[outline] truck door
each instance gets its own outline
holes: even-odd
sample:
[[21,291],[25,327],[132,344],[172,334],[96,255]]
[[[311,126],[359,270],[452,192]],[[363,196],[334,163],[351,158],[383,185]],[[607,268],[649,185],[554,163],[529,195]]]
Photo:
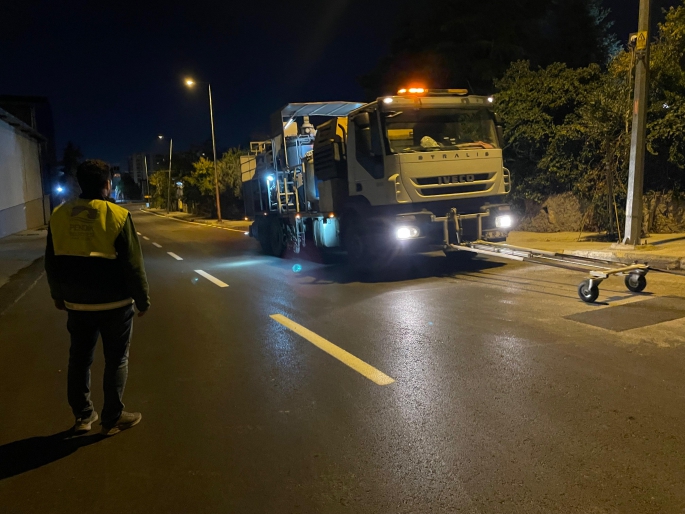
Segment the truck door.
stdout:
[[349,127],[348,144],[348,169],[350,196],[364,196],[373,205],[382,205],[387,204],[387,195],[388,185],[385,179],[384,154],[378,112],[374,110],[357,114],[352,117]]

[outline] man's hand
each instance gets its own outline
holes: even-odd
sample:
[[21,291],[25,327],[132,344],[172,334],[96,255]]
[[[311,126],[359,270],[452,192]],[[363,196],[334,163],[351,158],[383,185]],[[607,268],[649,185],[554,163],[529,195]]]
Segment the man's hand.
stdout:
[[65,305],[63,300],[56,300],[55,298],[54,303],[55,307],[59,310],[61,310],[65,311],[66,309]]
[[137,316],[137,317],[141,317],[145,315],[148,311],[149,310],[144,310],[146,311],[138,311]]

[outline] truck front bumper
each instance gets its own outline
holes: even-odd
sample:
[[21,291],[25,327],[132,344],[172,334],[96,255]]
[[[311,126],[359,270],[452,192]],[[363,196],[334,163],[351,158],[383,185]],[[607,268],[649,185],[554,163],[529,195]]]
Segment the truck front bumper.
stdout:
[[515,221],[508,205],[496,205],[483,208],[480,212],[459,214],[455,209],[443,216],[438,216],[429,212],[409,213],[396,216],[394,222],[394,238],[405,250],[413,252],[432,249],[443,249],[452,244],[474,241],[485,241],[496,242],[505,240]]

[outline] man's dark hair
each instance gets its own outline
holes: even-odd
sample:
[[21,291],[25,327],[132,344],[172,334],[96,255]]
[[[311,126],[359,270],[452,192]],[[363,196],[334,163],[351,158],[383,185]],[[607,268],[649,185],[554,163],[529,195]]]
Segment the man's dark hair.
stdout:
[[77,180],[84,196],[96,198],[100,197],[103,189],[107,187],[107,181],[110,180],[110,168],[105,162],[98,160],[86,160],[78,166],[76,174]]

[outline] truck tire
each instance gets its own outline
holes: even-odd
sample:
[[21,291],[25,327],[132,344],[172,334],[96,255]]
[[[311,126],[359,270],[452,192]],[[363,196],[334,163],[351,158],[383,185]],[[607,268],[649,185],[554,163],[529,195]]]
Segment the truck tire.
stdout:
[[259,241],[262,242],[262,247],[266,254],[281,258],[285,253],[287,248],[286,233],[282,223],[277,217],[271,217],[266,226],[267,230],[264,239]]

